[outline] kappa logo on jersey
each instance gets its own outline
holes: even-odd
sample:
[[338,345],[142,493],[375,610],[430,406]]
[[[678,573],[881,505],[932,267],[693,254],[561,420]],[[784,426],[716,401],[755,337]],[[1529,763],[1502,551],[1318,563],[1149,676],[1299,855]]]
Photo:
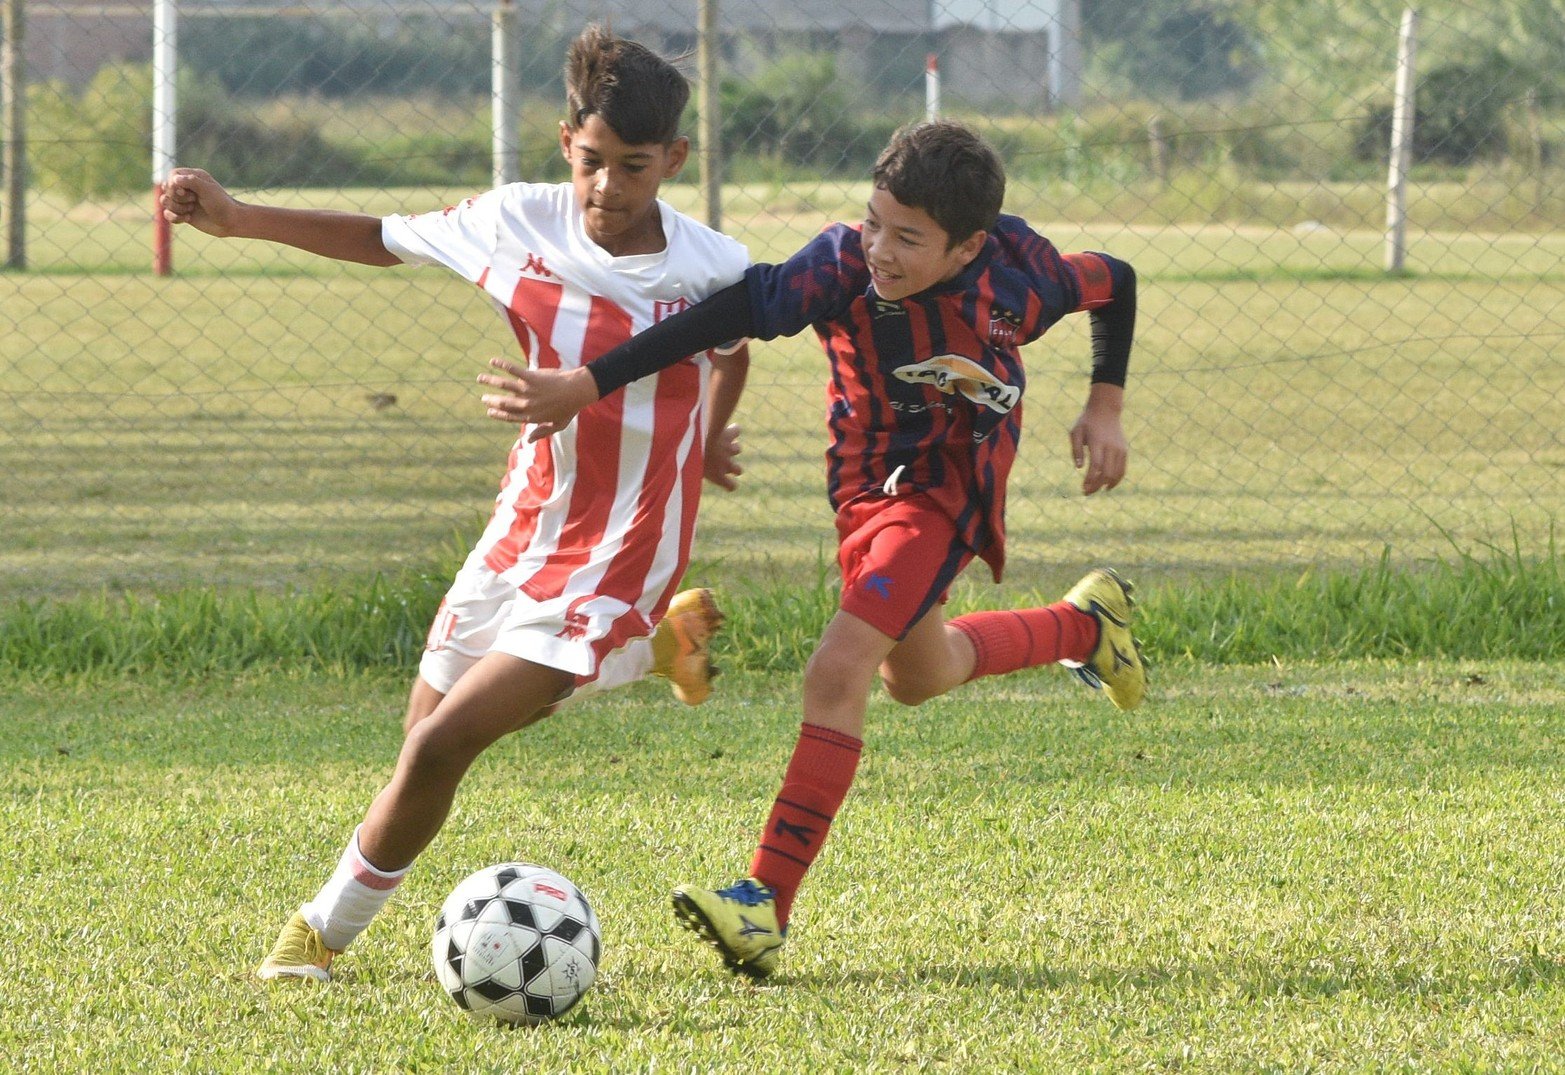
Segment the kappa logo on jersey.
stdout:
[[655,324],[686,309],[691,305],[688,299],[680,297],[670,301],[653,300],[653,320]]
[[1020,399],[1022,391],[1017,386],[1005,384],[976,362],[956,354],[946,354],[895,369],[894,375],[903,382],[929,385],[946,394],[959,393],[969,400],[998,413],[1005,414],[1012,410]]
[[[462,208],[472,208],[476,202],[476,197],[469,197],[460,204]],[[442,211],[442,215],[447,216],[458,209],[458,205],[452,205],[445,207]],[[409,217],[405,219],[413,219],[413,217]]]
[[997,310],[991,317],[988,332],[988,338],[991,345],[1001,348],[1011,348],[1015,346],[1017,334],[1020,328],[1019,319],[1007,311]]
[[522,269],[523,274],[531,274],[552,279],[557,275],[547,268],[541,255],[529,252],[525,264]]
[[589,624],[588,616],[578,611],[573,610],[566,613],[564,617],[564,627],[558,632],[556,636],[568,641],[578,641],[587,636]]

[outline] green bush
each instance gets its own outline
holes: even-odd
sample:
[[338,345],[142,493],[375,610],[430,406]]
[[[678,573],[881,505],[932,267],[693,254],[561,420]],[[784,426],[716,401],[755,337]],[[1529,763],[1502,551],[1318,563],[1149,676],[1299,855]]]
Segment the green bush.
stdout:
[[721,87],[723,151],[736,177],[783,178],[795,170],[837,176],[865,177],[887,141],[904,119],[878,107],[875,111],[855,110],[849,104],[868,95],[840,79],[833,56],[795,52],[779,58],[748,82],[725,78]]
[[[151,188],[151,69],[145,65],[106,65],[79,94],[56,82],[34,86],[30,93],[32,129],[29,141],[29,165],[38,186],[78,200],[133,192]],[[231,184],[248,186],[301,185],[380,180],[380,175],[365,176],[355,155],[331,146],[313,125],[300,119],[281,125],[265,125],[239,115],[221,86],[209,79],[185,73],[179,79],[176,143],[180,160],[198,163]]]
[[48,82],[29,87],[30,129],[28,147],[30,173],[40,189],[57,191],[76,200],[151,188],[151,72],[145,65],[107,65],[78,93],[62,83]]
[[[1495,53],[1476,61],[1445,64],[1420,79],[1416,92],[1416,116],[1411,154],[1414,162],[1462,166],[1503,156],[1507,150],[1506,119],[1510,104],[1519,94],[1518,75],[1511,63]],[[1388,100],[1375,104],[1359,124],[1353,148],[1356,159],[1384,162],[1389,159],[1393,106]]]

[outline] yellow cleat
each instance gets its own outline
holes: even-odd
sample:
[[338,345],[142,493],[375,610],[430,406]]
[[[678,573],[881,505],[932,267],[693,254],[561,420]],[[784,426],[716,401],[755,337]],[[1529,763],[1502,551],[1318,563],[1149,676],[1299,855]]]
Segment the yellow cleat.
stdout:
[[680,592],[672,600],[665,615],[652,635],[654,661],[651,673],[668,678],[678,701],[691,706],[699,705],[709,698],[712,678],[717,673],[710,660],[709,642],[725,621],[712,591],[703,587]]
[[296,912],[283,928],[271,952],[255,972],[260,979],[269,981],[284,978],[308,978],[323,982],[331,979],[330,967],[333,959],[339,952],[327,947],[319,932],[309,925],[301,913]]
[[746,878],[727,888],[714,891],[692,886],[681,886],[674,891],[673,904],[678,922],[716,949],[730,970],[758,979],[766,978],[775,968],[780,950],[786,938],[786,927],[778,928],[774,890],[752,878]]
[[1142,702],[1148,678],[1147,664],[1130,629],[1134,601],[1132,597],[1133,586],[1111,569],[1096,569],[1088,574],[1066,594],[1064,600],[1098,620],[1100,635],[1095,650],[1085,665],[1073,665],[1078,675],[1090,686],[1102,689],[1112,703],[1121,710],[1132,710]]

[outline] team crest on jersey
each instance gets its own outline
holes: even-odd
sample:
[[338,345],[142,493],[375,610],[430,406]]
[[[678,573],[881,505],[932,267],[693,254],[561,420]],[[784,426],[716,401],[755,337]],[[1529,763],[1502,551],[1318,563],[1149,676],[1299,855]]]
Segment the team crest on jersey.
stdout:
[[907,383],[930,385],[945,394],[959,393],[969,400],[999,414],[1005,414],[1014,408],[1021,396],[1021,388],[1003,382],[982,366],[971,360],[955,354],[945,354],[925,361],[896,368],[893,375]]
[[1008,311],[996,310],[991,317],[988,332],[988,339],[992,346],[1009,349],[1014,347],[1020,327],[1019,319]]
[[690,307],[690,301],[683,296],[670,301],[653,300],[653,319],[654,323],[660,322]]
[[529,251],[525,264],[522,269],[522,273],[554,279],[556,274],[547,267],[542,256]]

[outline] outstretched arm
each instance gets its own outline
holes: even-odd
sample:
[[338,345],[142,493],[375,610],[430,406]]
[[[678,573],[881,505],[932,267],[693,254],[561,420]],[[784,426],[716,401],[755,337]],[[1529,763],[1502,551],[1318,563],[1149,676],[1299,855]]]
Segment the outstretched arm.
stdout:
[[307,210],[248,204],[233,198],[207,171],[193,168],[175,168],[165,183],[160,199],[163,216],[170,223],[190,225],[205,233],[220,237],[256,238],[291,246],[336,260],[380,266],[400,265],[400,259],[386,249],[381,237],[381,219],[372,215],[326,210]]

